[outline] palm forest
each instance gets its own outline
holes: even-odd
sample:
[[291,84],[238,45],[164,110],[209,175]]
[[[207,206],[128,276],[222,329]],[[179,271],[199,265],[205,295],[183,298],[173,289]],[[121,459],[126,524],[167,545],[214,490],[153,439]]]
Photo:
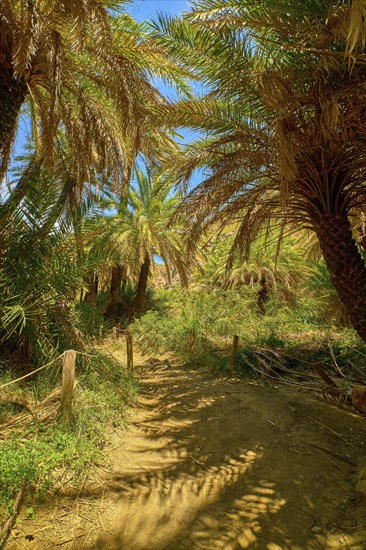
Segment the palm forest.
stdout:
[[0,0],[0,548],[12,550],[318,550],[365,550],[366,538],[366,0],[209,0],[156,2],[151,17],[134,16],[148,3],[113,0]]

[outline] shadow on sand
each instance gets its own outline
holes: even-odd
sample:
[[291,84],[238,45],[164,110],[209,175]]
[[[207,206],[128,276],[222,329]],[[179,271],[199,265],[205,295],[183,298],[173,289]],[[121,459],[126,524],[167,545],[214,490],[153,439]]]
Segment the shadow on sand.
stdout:
[[114,468],[105,489],[113,495],[106,529],[92,545],[71,546],[85,550],[224,549],[231,550],[245,548],[271,550],[349,549],[364,550],[366,537],[366,507],[360,496],[355,495],[355,465],[365,439],[366,430],[363,419],[324,403],[315,401],[300,393],[219,379],[209,372],[182,366],[159,366],[142,371],[141,415],[126,435],[126,444],[113,455]]

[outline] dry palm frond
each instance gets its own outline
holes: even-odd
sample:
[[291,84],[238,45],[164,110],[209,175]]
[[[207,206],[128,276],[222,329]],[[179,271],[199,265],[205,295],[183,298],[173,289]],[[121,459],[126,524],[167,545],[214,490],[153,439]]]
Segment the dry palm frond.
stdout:
[[[338,212],[351,213],[365,201],[364,184],[366,177],[366,139],[364,78],[366,73],[362,21],[364,2],[293,2],[268,0],[255,6],[249,1],[203,0],[195,3],[185,21],[161,17],[156,24],[156,33],[161,29],[160,40],[170,48],[173,58],[188,68],[194,68],[197,78],[208,85],[210,92],[197,99],[178,102],[161,113],[166,122],[197,129],[204,135],[181,154],[173,156],[165,165],[186,188],[191,175],[198,167],[204,170],[203,182],[187,196],[174,218],[186,216],[194,220],[191,244],[198,241],[208,224],[241,220],[236,243],[243,253],[258,232],[258,228],[272,219],[280,223],[291,223],[301,227],[314,227],[322,217]],[[350,67],[350,58],[358,62]]]
[[49,169],[53,167],[57,150],[56,137],[60,129],[64,130],[75,159],[74,177],[79,185],[89,179],[91,166],[96,166],[99,171],[106,169],[119,187],[132,156],[141,151],[149,158],[158,152],[157,141],[169,148],[175,147],[158,121],[151,115],[166,102],[149,80],[149,75],[155,74],[177,84],[181,89],[187,91],[186,81],[187,71],[180,68],[169,59],[164,48],[156,43],[145,26],[137,24],[129,16],[116,13],[117,3],[106,0],[87,0],[83,1],[65,0],[45,2],[22,0],[6,1],[0,5],[0,100],[1,107],[0,144],[0,161],[3,174],[6,169],[15,137],[21,106],[25,103],[30,104],[32,116],[32,133],[36,140],[37,151],[47,161]]
[[[206,262],[203,262],[203,276],[197,273],[194,278],[195,284],[213,286],[218,286],[225,289],[239,289],[245,286],[253,287],[259,293],[264,289],[267,296],[278,296],[286,303],[293,303],[300,283],[310,274],[310,269],[306,266],[304,253],[301,246],[304,237],[302,233],[286,239],[282,243],[282,254],[278,253],[278,244],[273,236],[273,232],[277,234],[277,239],[283,239],[287,234],[289,228],[273,228],[269,234],[265,231],[259,229],[253,245],[250,257],[244,257],[242,252],[235,247],[235,242],[240,232],[239,224],[231,224],[230,230],[225,228],[214,243],[208,242],[205,248]],[[270,240],[268,234],[272,235]]]

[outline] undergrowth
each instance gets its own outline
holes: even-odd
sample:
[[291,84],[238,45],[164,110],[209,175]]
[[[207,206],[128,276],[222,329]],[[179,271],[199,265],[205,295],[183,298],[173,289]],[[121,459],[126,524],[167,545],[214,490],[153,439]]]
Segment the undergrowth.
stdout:
[[274,297],[267,302],[265,315],[259,313],[256,305],[257,291],[244,286],[236,290],[210,289],[196,289],[190,292],[179,289],[164,290],[157,293],[156,306],[131,326],[142,351],[157,354],[169,351],[175,353],[184,361],[198,366],[203,365],[211,366],[216,370],[222,370],[228,367],[228,359],[233,336],[239,335],[238,365],[241,364],[240,351],[248,353],[260,347],[268,347],[277,349],[294,357],[293,364],[297,362],[331,360],[330,347],[346,369],[352,366],[365,372],[364,361],[366,354],[366,347],[354,330],[340,325],[337,314],[329,314],[325,323],[324,312],[329,306],[319,309],[319,302],[312,296],[300,296],[297,302],[290,308]]
[[[43,424],[34,421],[20,434],[13,433],[0,443],[0,511],[7,514],[18,490],[25,484],[33,495],[39,498],[49,489],[62,483],[78,483],[83,476],[103,458],[101,451],[106,441],[106,427],[112,425],[125,426],[124,412],[136,397],[137,384],[128,372],[113,358],[92,350],[93,357],[87,362],[81,363],[77,366],[77,384],[70,426],[66,426],[59,422]],[[54,389],[59,375],[56,368],[52,371],[40,373],[32,382],[17,386],[16,391],[11,385],[12,391],[22,395],[26,388],[26,395],[32,394],[38,401]],[[16,404],[2,407],[3,422],[5,415],[9,416],[16,411]],[[9,381],[9,375],[5,372],[0,379],[0,385]]]

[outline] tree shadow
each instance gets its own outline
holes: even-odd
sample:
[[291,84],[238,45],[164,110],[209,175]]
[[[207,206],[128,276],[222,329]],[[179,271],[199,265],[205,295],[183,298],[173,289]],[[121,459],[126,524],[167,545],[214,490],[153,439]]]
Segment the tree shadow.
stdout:
[[[354,468],[351,460],[341,460],[349,453],[351,444],[356,455],[358,438],[366,436],[366,430],[361,419],[323,403],[318,403],[299,393],[264,388],[251,384],[232,384],[228,379],[220,379],[201,369],[197,370],[186,366],[159,366],[141,374],[143,417],[137,420],[126,439],[126,445],[112,456],[116,464],[104,488],[113,495],[113,506],[106,531],[92,546],[77,546],[86,550],[199,549],[230,548],[309,550],[321,548],[364,549],[366,525],[354,524],[365,518],[361,502],[357,504],[354,493]],[[351,443],[346,441],[351,429],[353,438]],[[310,443],[322,448],[311,447]],[[332,450],[336,456],[326,451]]]

